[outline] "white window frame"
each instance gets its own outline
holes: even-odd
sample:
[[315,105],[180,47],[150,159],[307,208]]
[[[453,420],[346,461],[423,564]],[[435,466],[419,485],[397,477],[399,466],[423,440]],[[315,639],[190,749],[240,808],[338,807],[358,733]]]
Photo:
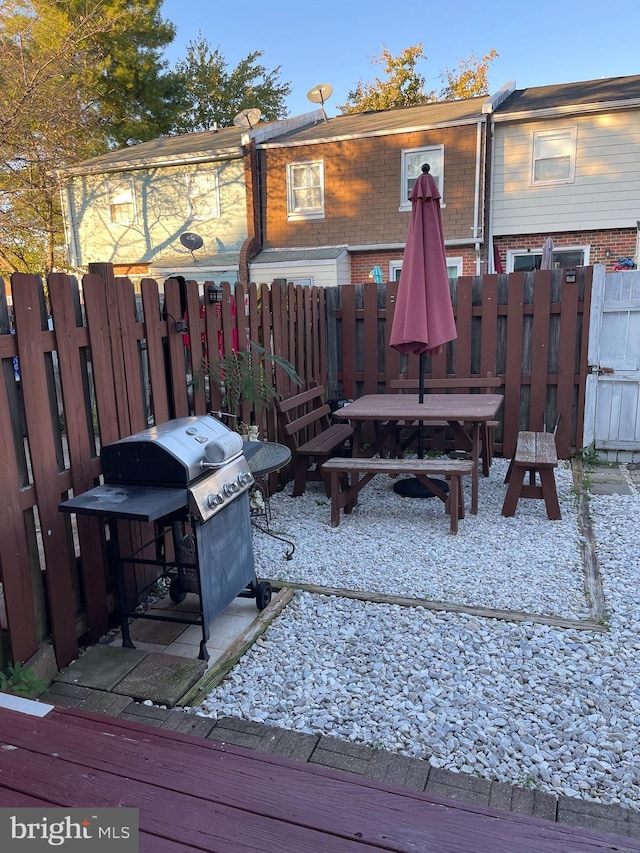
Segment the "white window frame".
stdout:
[[[510,273],[514,272],[515,261],[516,257],[522,256],[542,258],[542,247],[539,249],[526,250],[526,248],[516,249],[508,249],[506,253],[506,272]],[[588,266],[590,262],[590,245],[573,245],[571,246],[558,246],[554,248],[554,253],[578,251],[582,251],[583,255],[583,265]]]
[[291,283],[302,286],[309,287],[313,286],[314,280],[312,276],[302,277],[290,277],[286,276],[287,283]]
[[[297,161],[287,164],[286,171],[287,195],[287,220],[319,219],[325,217],[324,204],[325,197],[324,184],[324,159],[306,161]],[[294,180],[297,170],[304,168],[308,169],[312,167],[318,169],[319,181],[320,201],[318,205],[298,206],[296,196],[296,189],[305,189],[296,187]],[[312,185],[309,189],[315,189]]]
[[[190,173],[187,178],[188,217],[192,220],[197,221],[221,218],[220,205],[220,191],[219,170],[217,169],[201,170]],[[206,199],[209,207],[206,211],[198,210],[198,200]]]
[[[453,279],[450,276],[450,280],[455,280],[463,274],[463,257],[446,257],[447,271],[451,268],[455,268],[456,273]],[[389,262],[389,281],[391,282],[399,280],[399,274],[402,268],[402,259],[397,260],[393,260]],[[396,274],[398,275],[396,279]]]
[[[573,183],[575,179],[576,151],[577,147],[577,126],[572,126],[540,131],[533,131],[531,142],[531,167],[530,182],[531,186],[561,185]],[[550,153],[547,157],[539,156],[544,152],[538,152],[538,148],[543,146],[545,141],[562,138],[568,143],[568,154],[569,160],[567,173],[564,177],[550,178],[536,178],[536,166],[538,162],[568,157],[566,153],[554,155]]]
[[[107,192],[110,223],[117,226],[126,227],[137,223],[137,208],[133,178],[130,176],[124,177],[111,178],[107,182]],[[131,217],[120,220],[114,218],[115,209],[121,209],[127,206],[131,206]]]
[[444,207],[444,145],[434,145],[417,148],[401,150],[401,173],[400,204],[399,211],[411,211],[411,204],[409,197],[409,181],[419,176],[420,172],[413,174],[415,167],[411,165],[412,162],[419,161],[418,169],[425,162],[430,164],[430,172],[436,180],[441,197],[441,207]]

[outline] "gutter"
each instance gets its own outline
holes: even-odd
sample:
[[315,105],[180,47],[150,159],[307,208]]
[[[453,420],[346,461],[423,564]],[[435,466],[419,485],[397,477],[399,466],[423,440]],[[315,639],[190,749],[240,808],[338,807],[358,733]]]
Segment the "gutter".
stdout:
[[498,113],[494,114],[494,121],[498,122],[513,121],[520,121],[524,119],[531,119],[561,117],[568,115],[573,116],[584,114],[617,110],[640,108],[640,99],[636,99],[580,104],[572,104],[535,110],[525,110],[510,112]]
[[152,167],[167,166],[178,166],[208,162],[222,161],[234,159],[241,159],[243,155],[243,147],[233,147],[214,152],[203,153],[193,156],[181,156],[158,158],[151,158],[140,163],[124,162],[86,166],[70,167],[56,170],[57,177],[73,177],[86,175],[147,170]]
[[479,227],[480,189],[481,155],[482,130],[483,122],[478,121],[477,125],[476,142],[476,154],[475,185],[474,200],[473,237],[475,245],[476,267],[476,275],[481,275],[481,263],[479,235],[482,231],[482,226]]

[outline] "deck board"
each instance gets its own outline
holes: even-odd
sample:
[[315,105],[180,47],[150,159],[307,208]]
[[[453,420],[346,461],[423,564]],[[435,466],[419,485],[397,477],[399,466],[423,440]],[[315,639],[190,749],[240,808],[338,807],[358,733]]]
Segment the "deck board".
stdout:
[[0,751],[0,805],[16,806],[30,798],[43,804],[71,807],[131,806],[140,809],[141,850],[151,853],[196,850],[229,853],[318,853],[374,853],[382,850],[397,853],[460,853],[464,851],[510,853],[517,849],[533,853],[591,853],[597,851],[640,851],[640,844],[633,840],[439,798],[395,786],[204,739],[70,709],[58,708],[42,719],[11,711],[0,711],[0,742],[19,748]]

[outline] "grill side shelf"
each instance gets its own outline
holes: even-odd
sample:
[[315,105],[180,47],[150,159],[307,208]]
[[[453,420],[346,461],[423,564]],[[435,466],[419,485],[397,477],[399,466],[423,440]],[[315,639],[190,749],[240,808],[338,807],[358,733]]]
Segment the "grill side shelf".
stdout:
[[168,488],[103,484],[59,504],[59,511],[129,520],[151,522],[187,507],[188,495],[186,488]]

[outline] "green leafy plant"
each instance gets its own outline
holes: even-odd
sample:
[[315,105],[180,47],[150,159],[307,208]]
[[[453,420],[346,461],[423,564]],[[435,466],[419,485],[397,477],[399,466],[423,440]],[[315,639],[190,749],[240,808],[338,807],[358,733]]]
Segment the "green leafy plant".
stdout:
[[43,679],[39,676],[31,669],[24,667],[21,663],[17,662],[8,666],[4,671],[0,672],[0,691],[9,693],[26,698],[32,698],[41,694],[46,690],[46,684]]
[[599,460],[598,454],[593,441],[590,444],[577,450],[576,456],[582,463],[585,468],[593,468],[598,464]]
[[239,425],[241,418],[241,405],[246,404],[255,410],[271,406],[277,397],[277,392],[273,384],[273,371],[276,366],[282,368],[290,379],[299,387],[302,381],[291,363],[285,358],[268,353],[265,348],[252,342],[248,350],[234,351],[208,366],[207,372],[211,381],[219,385],[222,395],[222,406],[226,412],[235,416]]

